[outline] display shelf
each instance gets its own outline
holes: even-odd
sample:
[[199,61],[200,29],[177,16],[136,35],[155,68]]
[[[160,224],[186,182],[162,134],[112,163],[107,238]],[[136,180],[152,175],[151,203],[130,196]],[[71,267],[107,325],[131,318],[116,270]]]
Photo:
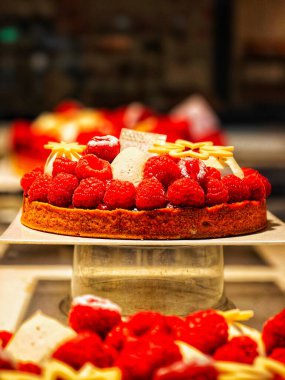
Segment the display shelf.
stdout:
[[251,234],[233,237],[209,239],[185,240],[131,240],[84,238],[46,233],[30,229],[22,225],[20,221],[21,211],[0,238],[0,242],[6,244],[74,245],[73,266],[73,271],[71,283],[71,293],[72,297],[90,293],[109,298],[121,305],[127,316],[139,310],[148,309],[169,314],[185,315],[193,310],[207,308],[225,309],[234,306],[228,301],[224,291],[224,275],[223,246],[262,245],[280,245],[285,243],[285,224],[269,212],[268,217],[268,225],[264,230]]

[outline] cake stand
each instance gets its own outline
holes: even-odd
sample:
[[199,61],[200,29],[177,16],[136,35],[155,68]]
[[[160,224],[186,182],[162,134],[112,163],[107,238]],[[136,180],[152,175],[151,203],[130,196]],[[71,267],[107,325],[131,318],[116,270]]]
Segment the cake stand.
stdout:
[[158,311],[167,314],[185,315],[195,310],[209,308],[226,309],[233,306],[227,299],[224,293],[224,279],[223,246],[262,245],[281,245],[285,243],[285,224],[268,212],[268,225],[265,230],[252,234],[234,237],[210,239],[190,240],[126,240],[71,237],[35,231],[20,225],[20,212],[13,222],[1,237],[0,242],[7,244],[31,244],[74,245],[73,273],[71,283],[71,297],[90,293],[109,298],[121,306],[125,315],[144,309]]

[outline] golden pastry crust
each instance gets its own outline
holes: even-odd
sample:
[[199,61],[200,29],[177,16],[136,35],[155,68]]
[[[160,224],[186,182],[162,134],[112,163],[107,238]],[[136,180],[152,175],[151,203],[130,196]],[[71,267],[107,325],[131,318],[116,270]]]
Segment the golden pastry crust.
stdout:
[[166,208],[147,211],[139,211],[120,209],[110,211],[106,210],[67,208],[58,207],[45,203],[35,201],[31,203],[28,198],[24,198],[21,221],[24,225],[33,229],[52,233],[75,236],[101,238],[154,240],[159,239],[194,239],[224,237],[252,233],[265,228],[267,223],[266,214],[266,201],[246,201],[230,204],[223,204],[210,207],[198,208]]

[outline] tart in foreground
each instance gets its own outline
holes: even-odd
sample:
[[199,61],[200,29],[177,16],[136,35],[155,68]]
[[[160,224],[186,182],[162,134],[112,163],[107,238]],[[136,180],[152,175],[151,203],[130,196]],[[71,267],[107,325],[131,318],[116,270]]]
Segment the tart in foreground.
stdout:
[[261,332],[241,323],[253,317],[253,311],[235,309],[223,312],[210,309],[190,313],[184,318],[173,315],[167,315],[157,312],[145,310],[123,318],[121,308],[112,301],[92,295],[83,295],[73,299],[68,318],[68,327],[63,325],[58,321],[38,311],[21,325],[15,333],[0,330],[0,380],[94,380],[237,380],[245,379],[252,380],[285,380],[285,309],[266,321]]
[[[158,142],[144,149],[133,146],[121,149],[121,141],[112,136],[95,137],[85,146],[74,143],[50,143],[46,147],[53,150],[43,169],[37,168],[23,176],[21,182],[24,192],[23,210],[21,220],[22,224],[36,230],[53,233],[76,236],[102,238],[131,239],[191,239],[212,238],[238,235],[256,232],[266,227],[266,197],[270,194],[271,186],[267,179],[257,171],[249,168],[240,169],[233,156],[233,147],[214,146],[211,142],[194,143],[178,139],[176,143]],[[231,169],[233,174],[224,174],[225,168]]]

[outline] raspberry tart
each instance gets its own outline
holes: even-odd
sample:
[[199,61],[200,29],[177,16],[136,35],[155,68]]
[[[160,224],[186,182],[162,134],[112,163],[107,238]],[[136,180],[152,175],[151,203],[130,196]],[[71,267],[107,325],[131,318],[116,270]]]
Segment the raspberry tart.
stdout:
[[121,307],[111,301],[92,295],[84,295],[73,299],[68,318],[68,327],[38,311],[32,317],[23,323],[15,333],[0,330],[0,379],[5,380],[52,380],[56,379],[69,380],[213,380],[227,379],[232,380],[250,379],[255,380],[285,380],[285,309],[265,322],[262,333],[240,322],[249,320],[254,314],[251,310],[242,311],[235,309],[223,312],[210,309],[194,312],[183,318],[174,315],[170,316],[150,311],[141,311],[122,319]]
[[103,238],[132,239],[194,239],[224,237],[252,233],[266,227],[266,197],[270,195],[271,187],[269,181],[256,170],[249,168],[240,169],[233,156],[234,146],[216,146],[209,142],[193,143],[183,140],[178,140],[174,143],[162,142],[154,143],[144,149],[131,146],[122,149],[120,140],[113,136],[93,137],[86,146],[75,143],[49,143],[45,147],[52,150],[44,168],[37,168],[23,176],[21,183],[24,193],[22,224],[33,229],[53,233],[76,236]]

